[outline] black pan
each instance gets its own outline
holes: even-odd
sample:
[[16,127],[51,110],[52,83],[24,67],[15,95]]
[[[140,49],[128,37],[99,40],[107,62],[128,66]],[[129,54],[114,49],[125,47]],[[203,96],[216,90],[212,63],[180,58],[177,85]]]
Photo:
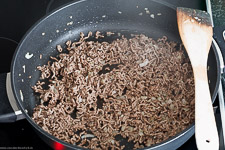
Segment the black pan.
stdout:
[[[49,56],[55,56],[59,53],[55,50],[57,44],[65,45],[66,40],[78,40],[80,31],[86,34],[90,31],[94,32],[98,30],[103,33],[110,31],[121,34],[129,38],[131,34],[138,34],[142,33],[155,39],[159,38],[165,35],[167,36],[169,40],[181,43],[177,27],[176,13],[176,9],[171,5],[153,0],[82,0],[65,6],[55,11],[49,15],[43,18],[30,29],[21,41],[15,53],[12,61],[11,72],[12,89],[16,100],[23,114],[44,141],[54,148],[61,148],[80,149],[79,147],[66,143],[47,133],[41,128],[31,119],[34,106],[40,102],[35,96],[31,87],[39,80],[40,72],[36,70],[37,66],[46,64],[49,60]],[[220,75],[219,63],[217,54],[214,45],[212,45],[209,55],[208,64],[209,68],[208,73],[210,91],[212,96],[212,100],[214,101],[216,96]],[[193,124],[175,136],[163,142],[148,148],[149,149],[176,149],[188,140],[194,133],[194,124]],[[111,41],[119,37],[118,34],[114,36],[107,37],[103,40]],[[33,56],[29,59],[25,58],[26,53],[33,54]],[[147,8],[154,17],[153,17],[146,13],[145,8]],[[132,145],[128,145],[126,149],[131,149]],[[44,57],[41,59],[39,58],[40,54]]]

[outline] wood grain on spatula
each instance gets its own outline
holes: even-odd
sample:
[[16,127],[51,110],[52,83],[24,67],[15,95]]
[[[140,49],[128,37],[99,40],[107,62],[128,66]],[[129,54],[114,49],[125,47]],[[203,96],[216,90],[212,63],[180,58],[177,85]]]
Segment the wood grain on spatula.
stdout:
[[195,133],[196,143],[199,150],[219,150],[219,145],[218,134],[212,104],[209,88],[208,82],[207,71],[207,64],[208,54],[211,46],[213,33],[211,23],[210,17],[208,13],[200,10],[196,10],[188,8],[184,8],[178,7],[177,10],[177,19],[180,36],[187,52],[193,68],[195,84]]

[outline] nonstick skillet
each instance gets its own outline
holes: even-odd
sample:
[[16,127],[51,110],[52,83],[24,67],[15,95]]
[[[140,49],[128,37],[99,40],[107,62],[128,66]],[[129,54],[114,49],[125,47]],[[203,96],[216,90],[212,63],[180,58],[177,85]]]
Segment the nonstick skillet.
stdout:
[[[82,1],[74,2],[56,10],[36,23],[27,33],[21,41],[15,53],[12,61],[10,77],[11,79],[11,87],[17,104],[25,117],[30,123],[39,136],[47,143],[54,148],[60,147],[63,149],[81,149],[81,148],[64,142],[47,133],[41,128],[31,119],[34,106],[39,103],[39,101],[31,88],[39,79],[41,73],[36,69],[37,66],[46,64],[49,60],[49,56],[56,56],[58,53],[56,49],[57,44],[65,45],[66,40],[78,40],[80,32],[84,32],[86,34],[90,31],[94,32],[97,31],[104,33],[108,31],[115,32],[117,36],[111,36],[104,39],[104,40],[109,42],[121,36],[118,35],[124,35],[129,38],[131,34],[138,34],[142,33],[155,39],[159,38],[165,35],[171,41],[175,41],[181,43],[177,27],[176,12],[176,8],[171,5],[153,0],[83,0]],[[208,59],[208,77],[210,82],[209,84],[212,100],[214,101],[217,93],[218,85],[220,78],[220,70],[218,58],[214,45],[212,45]],[[173,137],[163,142],[145,149],[176,149],[188,140],[194,133],[194,123],[189,127]],[[15,115],[16,114],[5,111],[6,113],[0,117],[0,121],[14,121],[18,119]],[[146,13],[146,8],[151,12],[155,16]],[[126,148],[131,150],[132,146],[128,144]],[[3,99],[6,100],[5,95],[2,95]],[[42,59],[38,58],[42,54]]]

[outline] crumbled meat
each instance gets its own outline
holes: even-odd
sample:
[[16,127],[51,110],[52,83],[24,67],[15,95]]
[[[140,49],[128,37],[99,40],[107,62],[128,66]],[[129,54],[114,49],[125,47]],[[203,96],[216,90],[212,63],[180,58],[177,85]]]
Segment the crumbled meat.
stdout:
[[57,45],[57,47],[56,47],[58,51],[58,52],[62,52],[63,49],[62,49],[61,45]]
[[110,32],[106,32],[106,35],[109,36],[116,34],[115,33],[108,31]]
[[101,35],[99,31],[97,31],[96,34],[96,39],[100,38],[104,38],[104,35]]
[[[71,43],[71,41],[66,42],[68,53],[62,53],[56,58],[51,56],[52,60],[48,64],[37,67],[41,72],[41,80],[37,82],[33,89],[40,97],[42,103],[34,108],[33,120],[47,132],[56,137],[68,143],[92,149],[122,149],[127,148],[115,137],[119,136],[134,144],[134,149],[146,147],[159,143],[177,134],[189,126],[194,120],[194,84],[192,68],[188,59],[185,57],[183,47],[173,42],[169,42],[166,37],[155,40],[144,35],[135,35],[130,39],[125,38],[124,36],[110,43],[106,42],[85,41],[92,35],[91,31],[86,38],[82,32],[80,35],[80,41]],[[103,37],[100,32],[96,32],[96,38]],[[62,52],[62,47],[57,46],[58,51]]]

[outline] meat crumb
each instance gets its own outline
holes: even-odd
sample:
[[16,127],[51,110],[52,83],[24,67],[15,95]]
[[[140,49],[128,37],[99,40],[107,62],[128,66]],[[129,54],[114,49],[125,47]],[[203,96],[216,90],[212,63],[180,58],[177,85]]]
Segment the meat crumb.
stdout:
[[22,90],[19,90],[20,94],[21,101],[25,100],[24,99],[23,95]]
[[97,31],[95,37],[96,39],[100,38],[104,38],[104,35],[101,35],[99,31]]
[[29,59],[33,57],[33,54],[29,54],[29,52],[27,52],[25,56],[26,59]]
[[26,70],[25,68],[25,65],[23,65],[22,67],[23,69],[24,74]]
[[154,19],[154,14],[151,14],[150,17]]
[[63,49],[62,49],[61,45],[57,45],[57,48],[58,52],[62,52]]
[[161,13],[157,13],[158,17],[159,16],[163,15]]
[[110,32],[106,32],[107,36],[110,36],[115,34],[116,33]]
[[146,58],[143,63],[139,64],[140,67],[142,67],[146,66],[149,62],[148,58],[147,60]]

